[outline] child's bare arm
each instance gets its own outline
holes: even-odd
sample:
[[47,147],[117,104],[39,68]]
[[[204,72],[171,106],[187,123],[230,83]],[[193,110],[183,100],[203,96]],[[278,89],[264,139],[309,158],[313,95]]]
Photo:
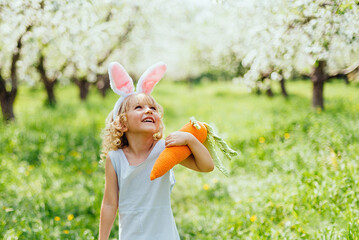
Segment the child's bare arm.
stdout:
[[214,169],[214,165],[213,160],[210,154],[205,146],[195,137],[190,133],[178,131],[170,134],[166,139],[166,147],[174,146],[187,145],[190,149],[192,153],[189,157],[180,163],[182,165],[193,170],[201,172],[209,172]]
[[116,173],[110,159],[108,155],[106,159],[105,172],[105,188],[104,195],[102,203],[100,217],[99,236],[99,240],[107,240],[111,231],[112,226],[116,216],[118,205],[118,185]]

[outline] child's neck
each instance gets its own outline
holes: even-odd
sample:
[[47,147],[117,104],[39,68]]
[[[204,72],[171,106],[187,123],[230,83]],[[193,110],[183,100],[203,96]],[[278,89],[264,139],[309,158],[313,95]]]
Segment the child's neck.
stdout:
[[131,166],[132,165],[137,165],[145,161],[155,145],[157,141],[154,140],[152,136],[135,134],[126,134],[126,137],[128,141],[128,146],[123,149],[124,152]]

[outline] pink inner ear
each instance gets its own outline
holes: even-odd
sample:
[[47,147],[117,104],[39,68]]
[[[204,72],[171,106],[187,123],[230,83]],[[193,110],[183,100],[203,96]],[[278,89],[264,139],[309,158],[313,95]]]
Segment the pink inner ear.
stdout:
[[131,78],[130,80],[127,74],[119,65],[115,64],[114,64],[111,70],[111,73],[113,81],[115,85],[116,89],[129,93],[133,91],[133,86],[131,83]]
[[162,66],[157,68],[148,75],[144,81],[142,87],[142,92],[149,94],[152,90],[158,81],[163,77],[164,73],[166,70],[166,66]]

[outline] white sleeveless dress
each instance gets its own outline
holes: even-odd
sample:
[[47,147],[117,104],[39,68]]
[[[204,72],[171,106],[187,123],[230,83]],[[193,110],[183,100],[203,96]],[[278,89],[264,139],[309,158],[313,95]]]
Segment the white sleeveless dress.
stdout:
[[155,162],[159,155],[165,148],[165,144],[164,140],[160,140],[156,144],[147,158],[144,162],[136,166],[130,166],[126,157],[122,149],[109,152],[109,155],[117,176],[119,189],[119,215],[120,219],[119,228],[119,240],[176,240],[180,239],[173,216],[170,199],[171,190],[175,183],[174,173],[172,169],[163,176],[152,181],[150,179],[150,173]]

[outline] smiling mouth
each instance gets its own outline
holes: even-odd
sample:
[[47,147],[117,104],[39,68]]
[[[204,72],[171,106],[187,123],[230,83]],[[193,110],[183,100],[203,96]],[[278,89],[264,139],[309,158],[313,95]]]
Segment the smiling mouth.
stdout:
[[145,118],[142,122],[154,123],[154,120],[151,118]]

